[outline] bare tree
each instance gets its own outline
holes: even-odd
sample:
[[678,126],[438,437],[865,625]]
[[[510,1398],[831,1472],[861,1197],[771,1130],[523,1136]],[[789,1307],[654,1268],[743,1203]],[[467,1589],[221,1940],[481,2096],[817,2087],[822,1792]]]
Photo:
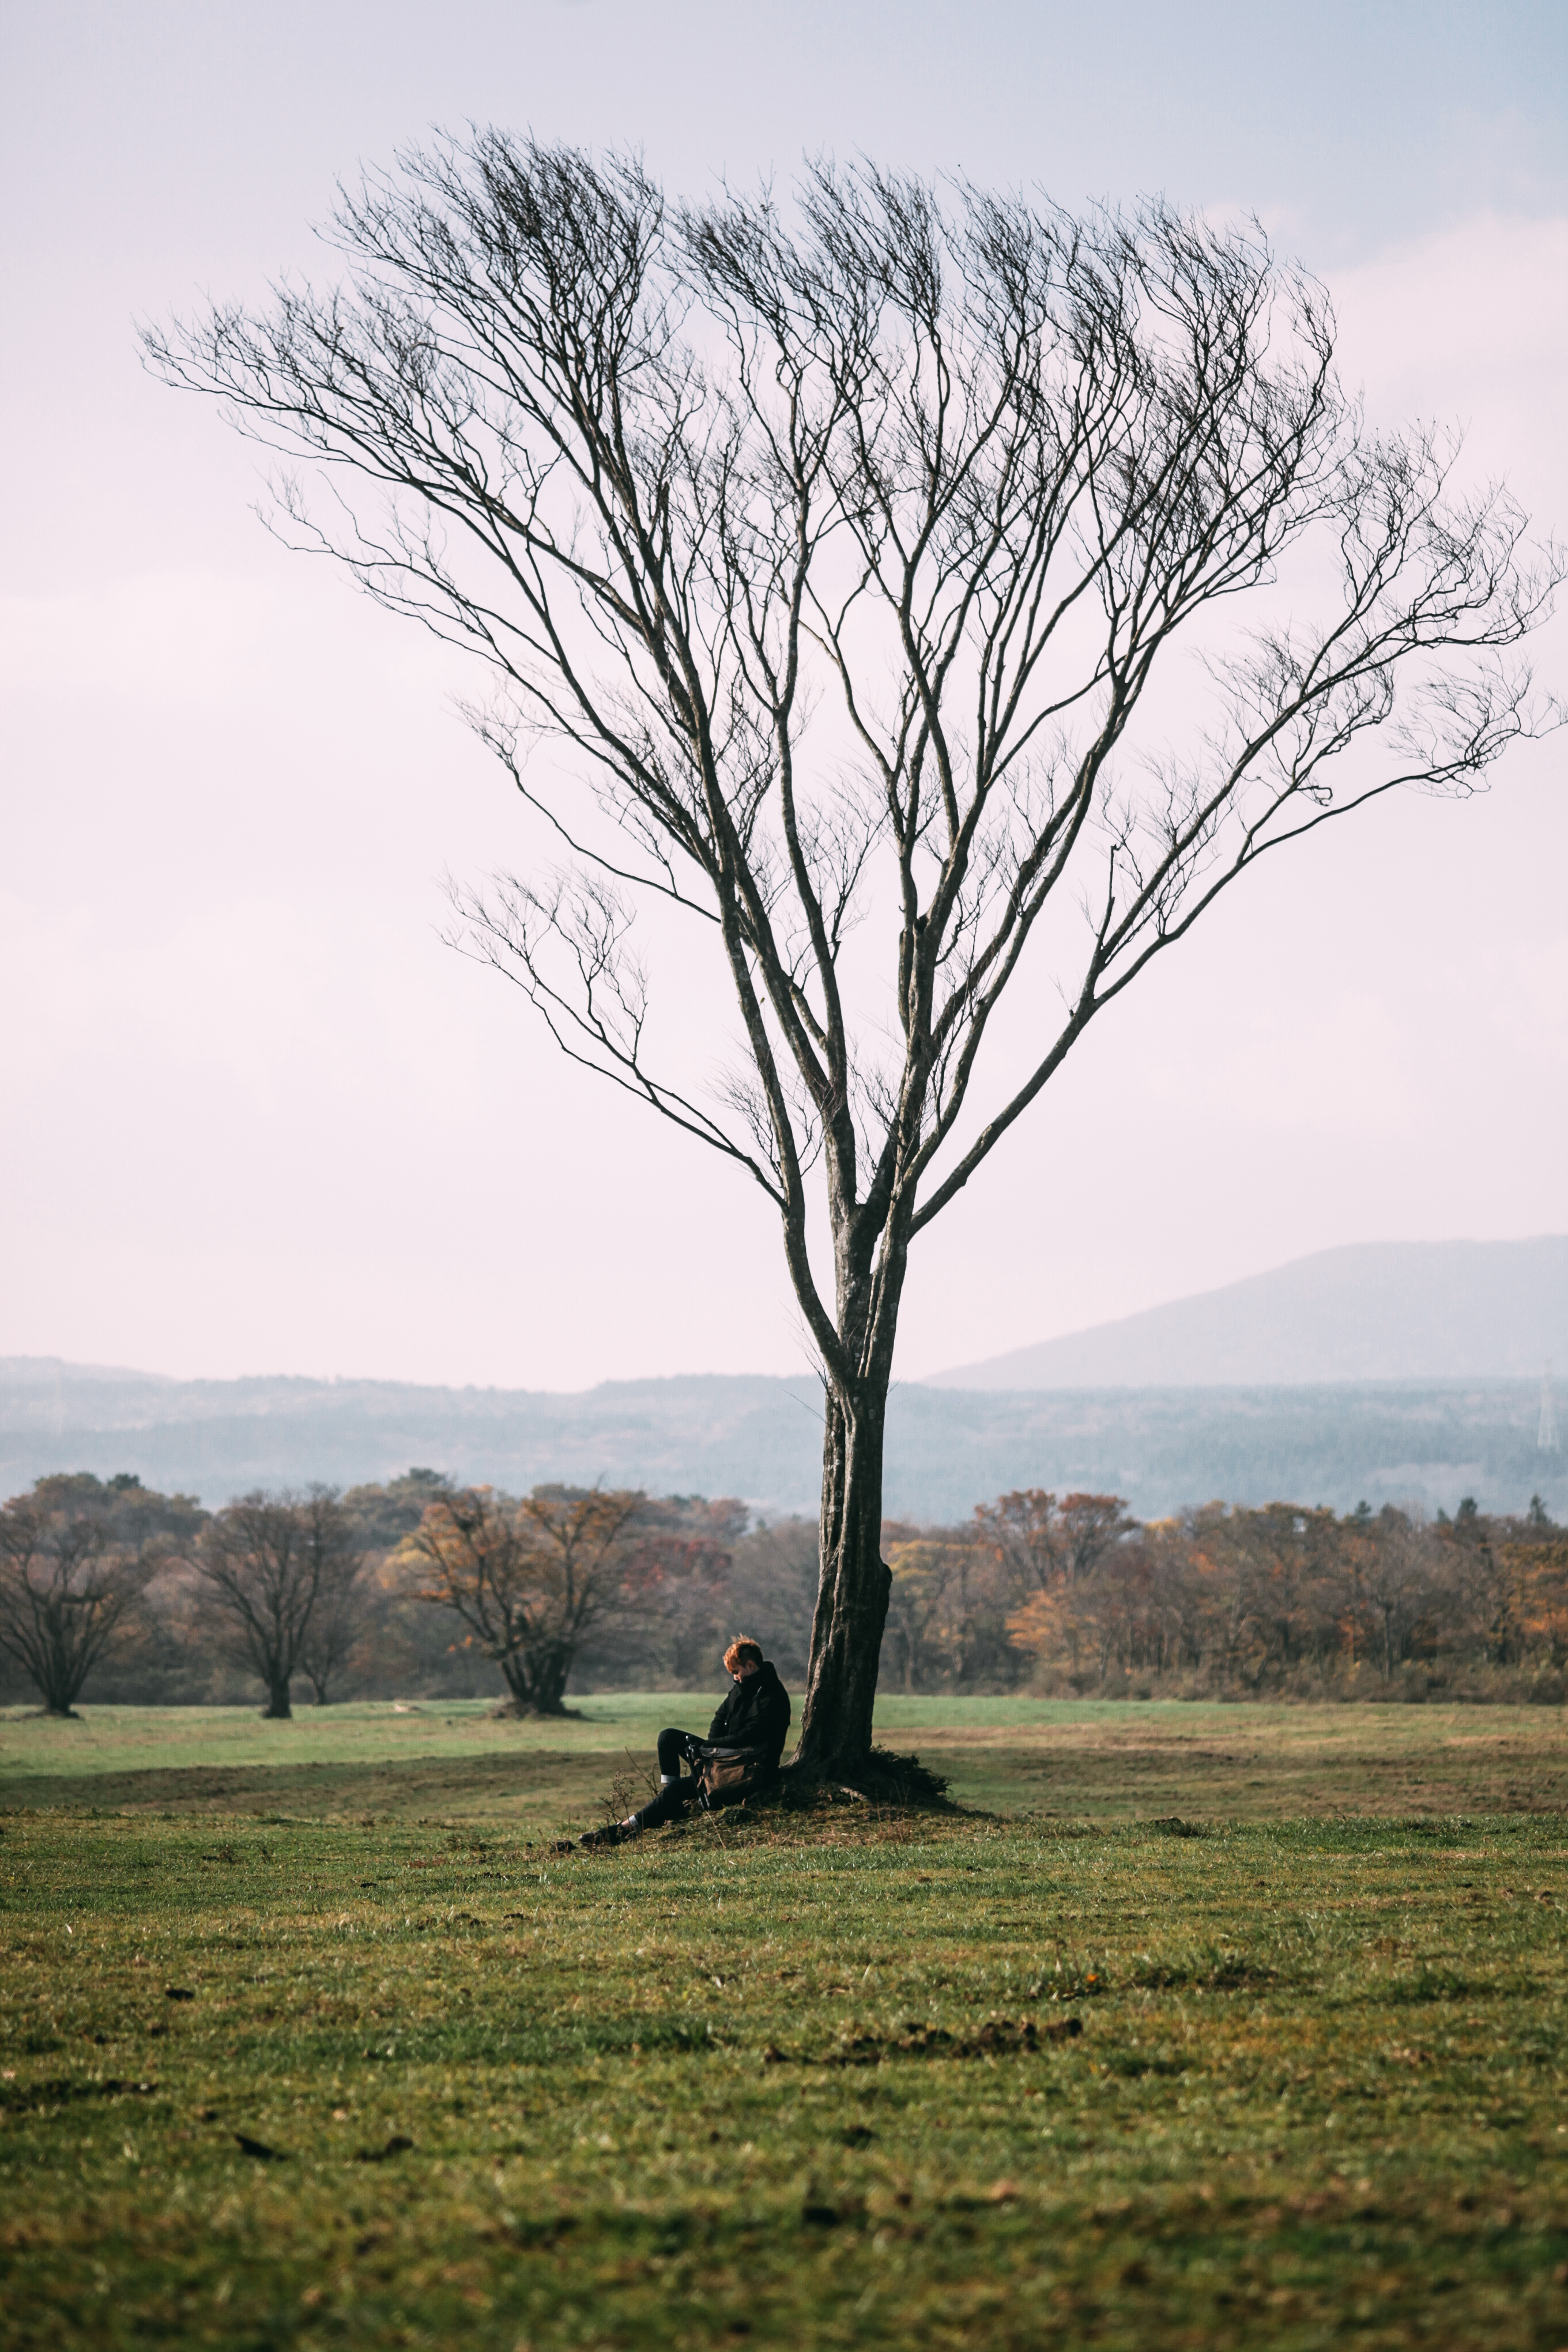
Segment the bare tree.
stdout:
[[0,1647],[18,1664],[37,1689],[46,1714],[69,1718],[89,1676],[121,1636],[154,1566],[148,1528],[118,1524],[116,1506],[126,1488],[140,1489],[137,1479],[116,1480],[109,1486],[87,1474],[40,1478],[28,1495],[16,1496],[0,1507]]
[[522,1716],[557,1716],[564,1712],[564,1692],[577,1653],[595,1628],[635,1597],[650,1572],[647,1555],[639,1559],[635,1540],[645,1499],[641,1494],[543,1486],[520,1500],[483,1488],[467,1490],[435,1500],[401,1550],[425,1576],[420,1599],[455,1612],[476,1644],[500,1666],[511,1696],[512,1711]]
[[365,1570],[363,1556],[356,1550],[340,1572],[325,1581],[310,1615],[299,1650],[299,1664],[310,1686],[316,1706],[330,1704],[335,1689],[340,1689],[343,1675],[367,1628],[371,1593],[364,1580]]
[[731,1631],[730,1580],[735,1543],[743,1536],[750,1515],[747,1506],[734,1497],[673,1496],[645,1499],[637,1513],[635,1540],[626,1550],[626,1568],[637,1603],[607,1623],[593,1647],[621,1673],[629,1665],[646,1686],[651,1668],[679,1691],[701,1687],[715,1675]]
[[213,1619],[228,1651],[259,1677],[267,1690],[266,1718],[289,1719],[291,1680],[313,1654],[321,1679],[315,1685],[320,1697],[333,1663],[341,1663],[340,1642],[353,1638],[353,1589],[363,1559],[363,1543],[334,1489],[316,1485],[303,1496],[255,1491],[220,1511],[203,1531],[195,1559]]
[[[470,943],[526,991],[563,1049],[748,1171],[777,1207],[787,1267],[826,1390],[818,1593],[799,1759],[806,1769],[851,1774],[866,1759],[889,1576],[880,1552],[884,1418],[910,1250],[1039,1095],[1092,1022],[1260,858],[1400,784],[1465,793],[1532,721],[1521,649],[1562,570],[1556,552],[1523,558],[1523,519],[1500,489],[1458,493],[1441,436],[1373,434],[1335,378],[1329,299],[1249,227],[1214,227],[1154,202],[1076,219],[1046,203],[816,164],[788,210],[769,194],[672,207],[635,159],[604,161],[489,131],[436,146],[341,198],[333,232],[348,274],[331,290],[283,284],[262,315],[226,305],[144,338],[164,379],[221,396],[243,429],[332,476],[331,499],[281,478],[281,528],[339,555],[374,597],[478,654],[490,685],[474,722],[572,860],[557,877],[468,898]],[[716,951],[740,1016],[744,1066],[713,1096],[660,1051],[632,923],[638,909],[689,920]],[[995,1009],[1016,982],[1034,1011],[1026,1066],[982,1060]],[[1200,656],[1204,716],[1160,697],[1178,643]],[[814,1198],[825,1221],[832,1287],[819,1286],[808,1248]]]
[[813,1612],[819,1581],[817,1531],[815,1522],[795,1516],[773,1524],[759,1523],[737,1543],[728,1591],[733,1628],[745,1630],[762,1643],[787,1684],[803,1680],[808,1668]]

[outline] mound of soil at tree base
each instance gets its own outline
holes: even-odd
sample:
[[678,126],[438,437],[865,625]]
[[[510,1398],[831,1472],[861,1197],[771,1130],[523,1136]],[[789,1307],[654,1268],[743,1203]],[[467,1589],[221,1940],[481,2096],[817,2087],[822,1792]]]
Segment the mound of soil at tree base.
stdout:
[[845,1783],[807,1775],[795,1767],[786,1767],[772,1781],[742,1801],[751,1809],[776,1806],[793,1809],[810,1808],[859,1801],[910,1811],[955,1811],[948,1795],[950,1778],[921,1763],[919,1758],[873,1747],[864,1767]]
[[[868,1804],[882,1811],[955,1812],[959,1810],[948,1796],[949,1777],[922,1765],[915,1755],[905,1756],[874,1746],[865,1767],[850,1783],[808,1775],[794,1766],[785,1766],[770,1781],[710,1809],[729,1818],[789,1811],[822,1812]],[[676,1832],[703,1817],[700,1811],[689,1807],[684,1821],[669,1825]],[[619,1798],[612,1798],[602,1809],[607,1820],[616,1817]]]

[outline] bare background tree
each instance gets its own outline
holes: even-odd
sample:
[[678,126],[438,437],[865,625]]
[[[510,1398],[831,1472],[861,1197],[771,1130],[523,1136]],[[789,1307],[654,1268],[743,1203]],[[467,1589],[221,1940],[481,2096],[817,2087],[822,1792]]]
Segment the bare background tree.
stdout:
[[310,1685],[314,1704],[324,1706],[341,1691],[343,1676],[366,1631],[373,1598],[364,1581],[364,1562],[360,1547],[349,1538],[344,1559],[322,1582],[308,1619],[299,1650],[299,1666]]
[[[826,1388],[819,1589],[798,1760],[842,1778],[865,1766],[890,1576],[880,1549],[885,1409],[910,1247],[1035,1100],[1093,1020],[1259,858],[1400,784],[1464,793],[1533,721],[1521,649],[1562,571],[1555,552],[1522,559],[1523,519],[1500,489],[1458,492],[1441,436],[1372,433],[1336,380],[1328,298],[1249,227],[1214,227],[1153,203],[1074,218],[1043,202],[824,164],[809,169],[788,211],[767,194],[673,207],[638,165],[485,132],[417,154],[341,199],[333,233],[347,275],[330,291],[285,284],[263,315],[225,306],[144,338],[156,371],[224,399],[245,431],[335,472],[331,497],[281,478],[281,526],[342,557],[373,596],[479,655],[490,686],[474,721],[571,858],[562,873],[469,898],[470,940],[532,998],[562,1047],[749,1171],[778,1209],[787,1268]],[[689,918],[722,961],[742,1030],[744,1067],[710,1095],[653,1024],[637,912]],[[1028,1005],[1026,1060],[981,1052],[1009,989]],[[1164,691],[1178,642],[1200,656],[1201,716]]]
[[29,1494],[10,1498],[0,1509],[0,1648],[24,1670],[47,1714],[69,1718],[89,1675],[122,1642],[134,1624],[137,1605],[158,1563],[158,1540],[169,1507],[163,1497],[146,1495],[134,1476],[122,1475],[105,1484],[90,1474],[64,1474],[38,1480]]
[[[252,1493],[217,1513],[203,1528],[195,1560],[207,1606],[205,1613],[218,1646],[247,1666],[265,1685],[267,1719],[291,1717],[290,1683],[311,1650],[321,1676],[317,1697],[353,1633],[353,1590],[363,1559],[363,1542],[334,1489],[314,1485],[304,1495]],[[325,1632],[317,1626],[318,1613],[327,1621]]]

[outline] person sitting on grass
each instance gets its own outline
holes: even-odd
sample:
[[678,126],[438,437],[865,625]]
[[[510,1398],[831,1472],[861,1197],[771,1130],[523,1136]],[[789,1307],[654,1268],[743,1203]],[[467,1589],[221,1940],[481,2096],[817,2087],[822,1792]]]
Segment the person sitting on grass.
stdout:
[[582,1845],[613,1844],[681,1817],[700,1790],[697,1777],[682,1778],[681,1761],[700,1765],[723,1759],[755,1760],[756,1770],[749,1785],[772,1776],[777,1769],[791,1720],[791,1702],[773,1668],[756,1642],[738,1635],[725,1651],[723,1664],[732,1677],[731,1688],[714,1715],[706,1741],[673,1727],[660,1731],[657,1746],[661,1785],[657,1797],[624,1820],[584,1835]]

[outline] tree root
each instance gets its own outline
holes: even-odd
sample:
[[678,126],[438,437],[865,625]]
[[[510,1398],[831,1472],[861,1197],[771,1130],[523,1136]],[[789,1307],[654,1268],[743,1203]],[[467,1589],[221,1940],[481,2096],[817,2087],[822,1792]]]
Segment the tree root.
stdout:
[[855,1802],[903,1811],[952,1811],[948,1777],[921,1764],[918,1757],[873,1747],[864,1765],[844,1780],[809,1775],[797,1767],[786,1767],[770,1785],[748,1796],[749,1804],[775,1802],[792,1809]]

